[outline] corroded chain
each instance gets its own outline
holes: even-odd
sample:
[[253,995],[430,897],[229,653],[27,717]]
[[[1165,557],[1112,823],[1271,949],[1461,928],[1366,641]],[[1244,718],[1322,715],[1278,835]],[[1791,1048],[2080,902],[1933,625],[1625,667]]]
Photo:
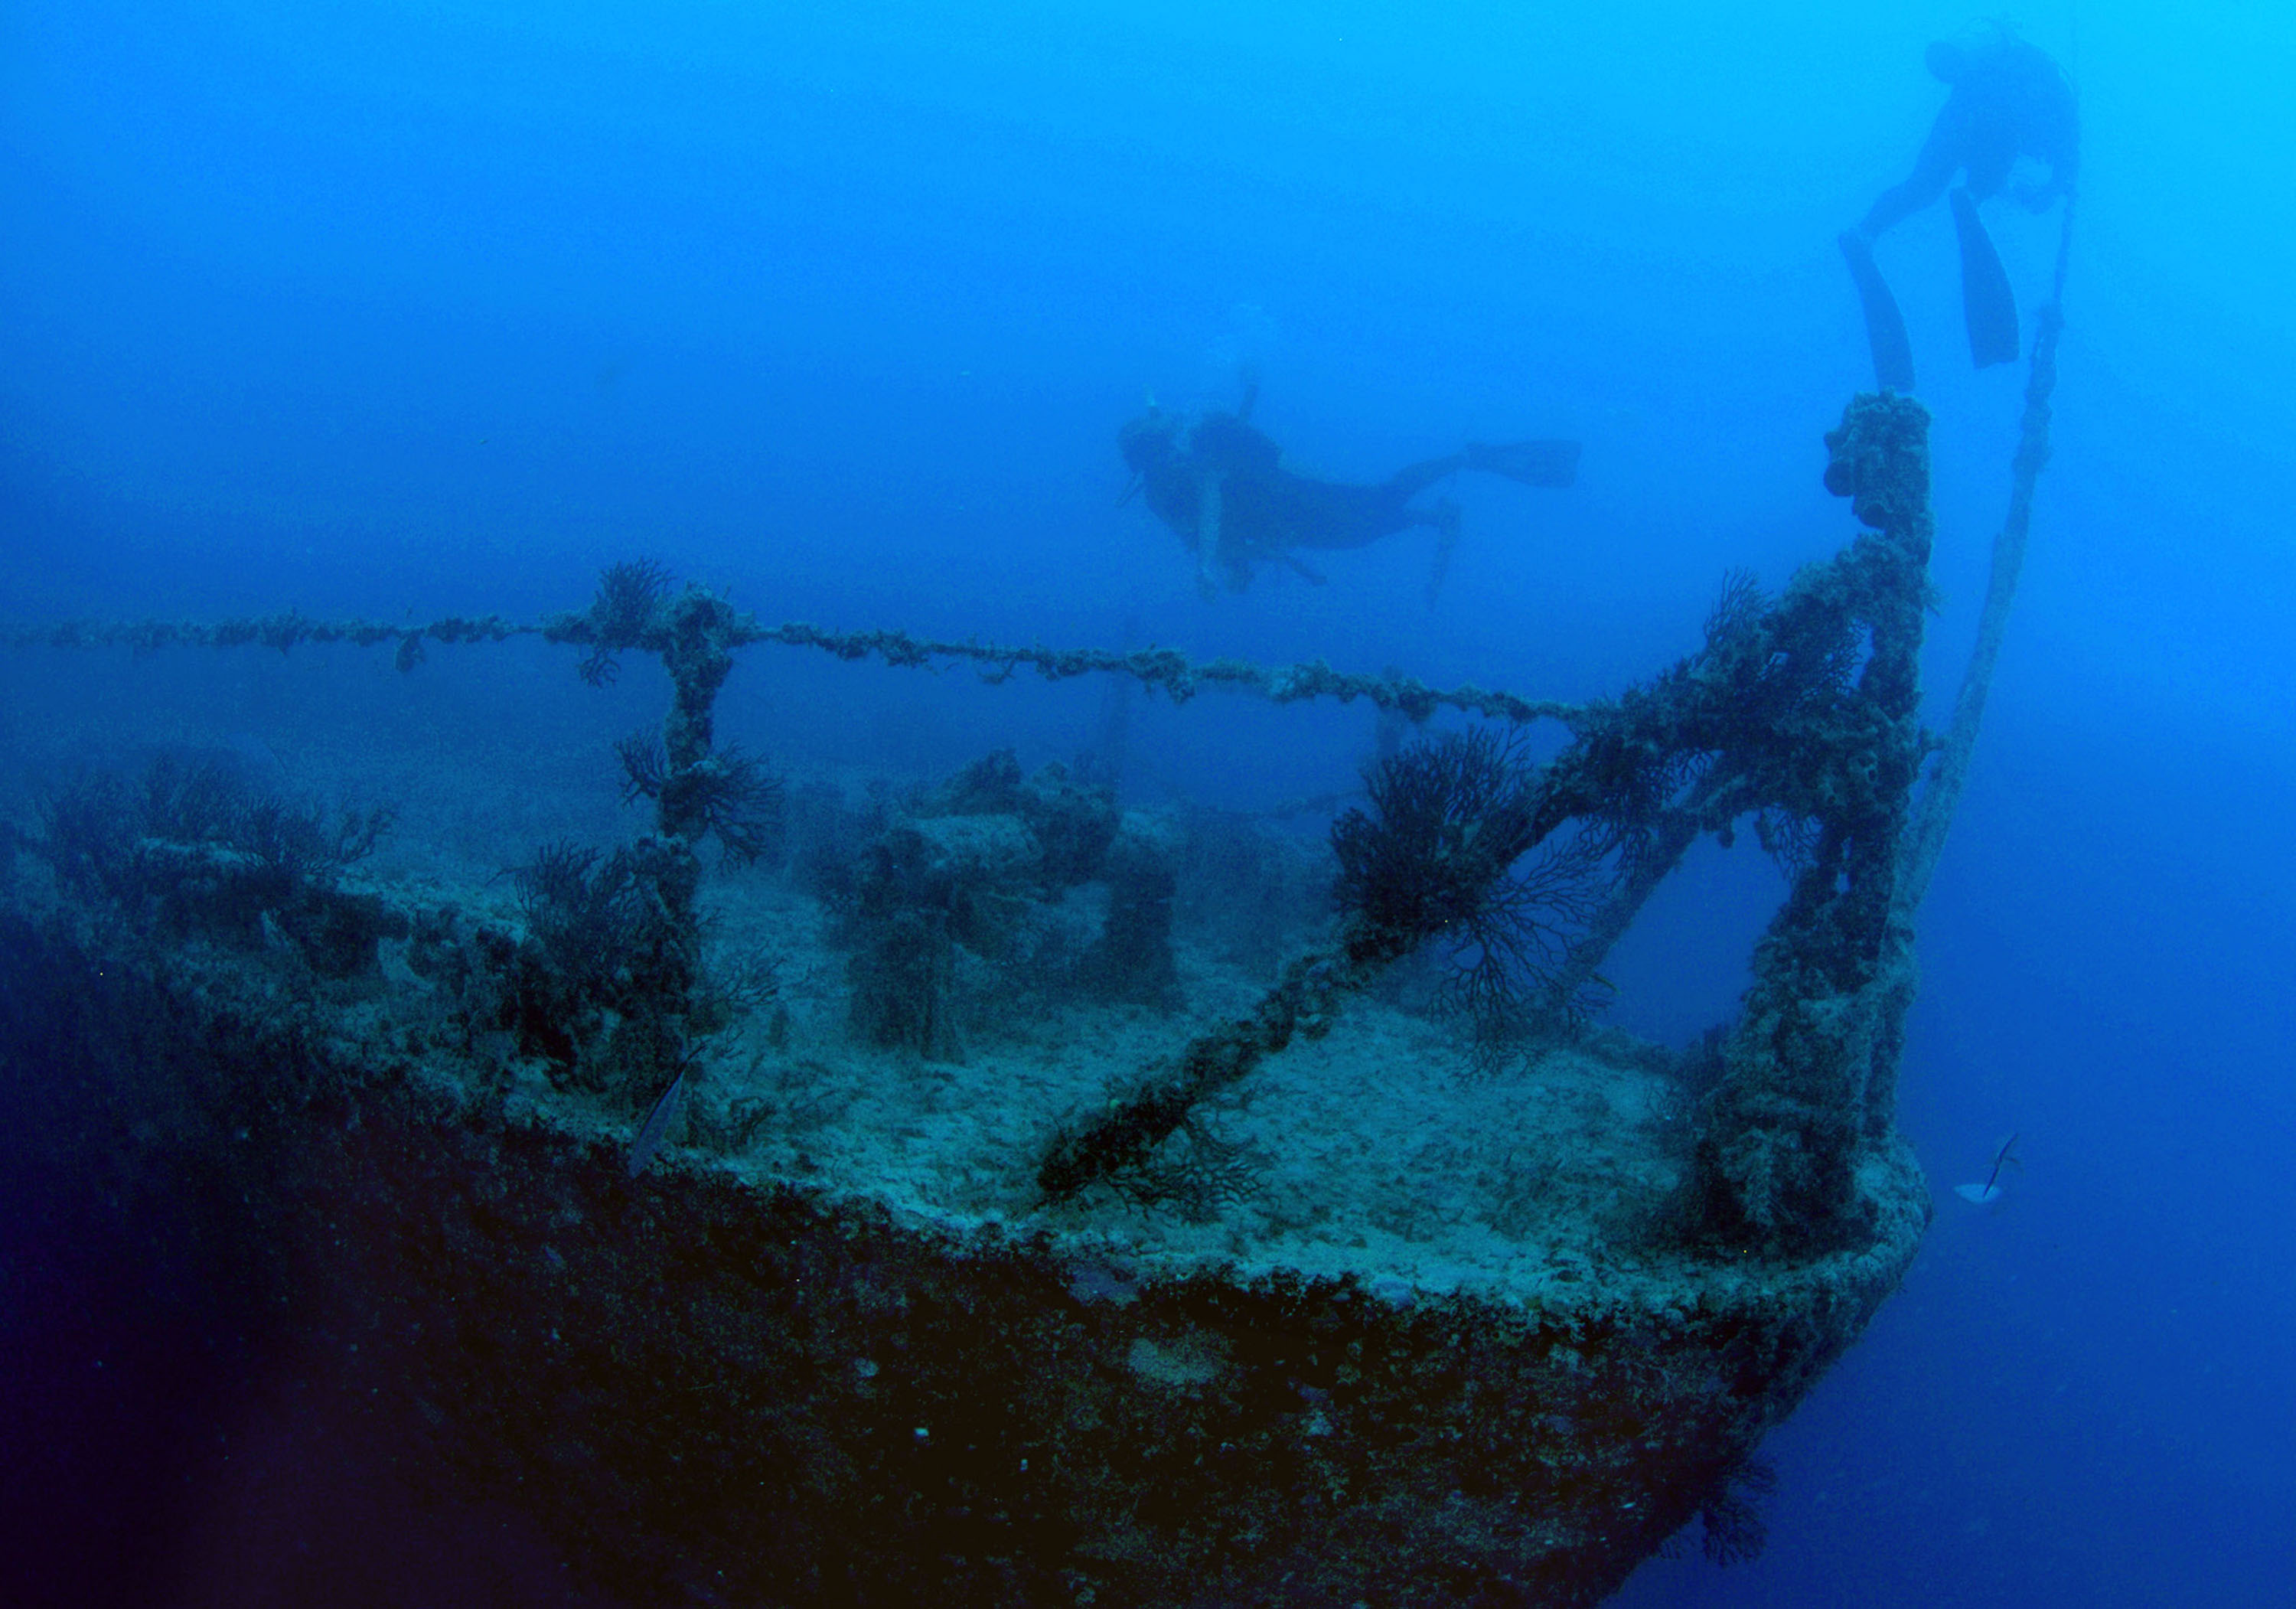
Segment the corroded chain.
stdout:
[[[1024,668],[1053,681],[1100,672],[1129,677],[1183,702],[1206,689],[1228,689],[1285,703],[1323,697],[1347,702],[1361,699],[1419,721],[1445,708],[1520,725],[1546,718],[1570,724],[1583,712],[1581,706],[1475,686],[1434,687],[1408,676],[1357,674],[1338,670],[1321,661],[1270,667],[1227,658],[1197,661],[1174,650],[1152,647],[1128,653],[934,639],[896,630],[835,631],[801,622],[766,625],[742,614],[728,635],[729,646],[772,644],[823,650],[844,661],[879,659],[889,666],[917,668],[970,662],[988,683],[999,683]],[[537,622],[512,621],[501,616],[447,617],[426,623],[393,625],[362,620],[322,620],[291,612],[207,622],[152,620],[119,622],[69,621],[53,625],[0,627],[0,645],[17,648],[129,648],[142,653],[173,647],[268,647],[283,652],[305,644],[396,644],[399,669],[411,671],[423,660],[425,644],[492,642],[538,635],[554,643],[590,644],[587,616],[561,613]]]

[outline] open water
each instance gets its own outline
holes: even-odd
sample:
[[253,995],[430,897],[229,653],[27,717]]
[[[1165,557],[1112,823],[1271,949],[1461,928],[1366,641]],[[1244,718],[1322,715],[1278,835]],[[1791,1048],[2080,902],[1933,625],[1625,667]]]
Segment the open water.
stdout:
[[[1612,692],[1688,651],[1728,570],[1777,586],[1853,529],[1820,483],[1821,435],[1873,372],[1835,236],[1906,171],[1945,97],[1923,49],[1969,23],[1954,5],[1160,4],[258,4],[20,0],[0,9],[0,620],[512,614],[583,606],[600,564],[645,554],[772,620],[1333,664],[1575,700]],[[1903,1292],[1767,1450],[1780,1475],[1759,1560],[1718,1571],[1690,1545],[1645,1566],[1618,1601],[1633,1606],[2278,1605],[2296,1578],[2296,561],[2287,488],[2296,481],[2294,15],[2283,6],[2048,1],[2016,21],[2078,83],[2085,138],[2054,441],[2021,597],[1964,807],[1928,905],[1900,1117],[1938,1187],[1939,1219]],[[15,1173],[0,1239],[2,1581],[15,1603],[294,1602],[324,1575],[346,1603],[585,1602],[510,1508],[443,1521],[393,1497],[384,1452],[319,1447],[279,1408],[238,1428],[274,1465],[231,1486],[191,1405],[229,1395],[169,1326],[216,1301],[192,1268],[153,1277],[44,1178]],[[1257,376],[1254,419],[1302,470],[1363,482],[1472,441],[1567,437],[1584,447],[1569,490],[1459,476],[1462,537],[1431,610],[1427,529],[1200,596],[1194,560],[1127,488],[1116,431],[1144,407],[1233,407]],[[2006,499],[2022,369],[1967,366],[1951,218],[1935,206],[1881,242],[1933,414],[1939,541],[1927,680],[1941,723]],[[785,659],[737,674],[727,718],[807,759],[940,775],[1017,732],[1029,764],[1074,753],[1098,712],[1091,699],[847,677]],[[1363,711],[1140,706],[1129,784],[1257,809],[1348,785],[1369,737]],[[298,662],[176,663],[234,751],[291,768],[325,713],[295,706]],[[127,660],[15,653],[0,681],[0,743],[29,765],[49,722],[142,696]],[[2030,326],[2062,222],[1998,199],[1984,212]],[[1691,922],[1682,951],[1627,956],[1643,981],[1678,973],[1708,996],[1640,1022],[1679,1040],[1729,995]],[[514,756],[537,706],[470,660],[461,721]],[[1992,1207],[1955,1197],[2013,1132],[2023,1165]]]

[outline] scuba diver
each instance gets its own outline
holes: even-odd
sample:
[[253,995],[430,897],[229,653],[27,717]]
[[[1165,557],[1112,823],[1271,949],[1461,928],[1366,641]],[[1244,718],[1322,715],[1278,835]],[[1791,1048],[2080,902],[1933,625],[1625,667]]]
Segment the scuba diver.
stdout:
[[1487,471],[1532,487],[1562,488],[1573,484],[1580,447],[1575,441],[1545,440],[1492,446],[1472,445],[1459,453],[1408,465],[1375,485],[1345,484],[1305,477],[1283,468],[1279,445],[1248,423],[1259,389],[1250,379],[1237,409],[1184,418],[1154,406],[1120,428],[1117,446],[1135,478],[1120,502],[1140,494],[1150,511],[1182,538],[1196,559],[1198,590],[1209,600],[1221,586],[1243,591],[1259,563],[1282,563],[1319,586],[1324,579],[1298,557],[1295,549],[1338,550],[1365,546],[1387,535],[1423,526],[1438,532],[1437,564],[1428,589],[1431,605],[1456,540],[1460,510],[1448,498],[1417,506],[1411,500],[1428,487],[1462,470]]
[[[1894,299],[1875,267],[1871,249],[1886,231],[1945,194],[1957,172],[1966,176],[1950,198],[1961,256],[1964,316],[1973,363],[1980,369],[2019,356],[2018,315],[2007,276],[1978,215],[1977,204],[2007,189],[2029,209],[2038,213],[2073,193],[2079,162],[2079,108],[2071,86],[2053,58],[1999,24],[1988,24],[1958,40],[1934,42],[1925,54],[1930,73],[1952,88],[1907,179],[1882,193],[1857,228],[1838,239],[1864,305],[1879,383],[1886,389],[1910,390],[1915,383],[1911,349]],[[2011,176],[2021,157],[2047,165],[2047,181],[2010,186]]]

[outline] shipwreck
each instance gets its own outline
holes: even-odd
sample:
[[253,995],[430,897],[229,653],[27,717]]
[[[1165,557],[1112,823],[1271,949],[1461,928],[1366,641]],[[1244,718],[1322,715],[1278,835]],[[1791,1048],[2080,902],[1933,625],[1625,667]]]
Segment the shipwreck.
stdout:
[[[148,655],[363,643],[414,673],[434,648],[539,636],[602,685],[627,655],[660,661],[671,708],[608,759],[647,825],[611,846],[546,839],[505,877],[397,879],[370,867],[385,816],[293,802],[197,759],[60,782],[0,839],[0,924],[13,960],[0,1020],[12,1081],[42,1081],[37,1144],[73,1167],[107,1170],[119,1213],[169,1212],[177,1235],[230,1247],[290,1311],[323,1316],[325,1390],[424,1447],[439,1491],[507,1494],[582,1577],[632,1604],[1576,1605],[1594,1603],[1702,1513],[1716,1552],[1752,1546],[1755,1450],[1898,1286],[1929,1220],[1929,1187],[1892,1121],[1919,908],[1967,767],[2046,444],[2054,306],[2036,351],[2013,508],[1974,662],[1947,733],[1923,728],[1917,674],[1931,539],[1926,413],[1904,395],[1859,396],[1828,438],[1825,478],[1856,521],[1846,546],[1772,595],[1733,581],[1692,653],[1613,698],[1575,706],[1382,676],[770,625],[645,562],[614,567],[586,609],[539,620],[143,622],[13,628],[12,653]],[[792,780],[716,734],[714,702],[745,652],[765,643],[887,665],[1099,677],[1183,701],[1206,688],[1375,702],[1406,727],[1448,711],[1441,736],[1401,735],[1314,857],[1238,827],[1122,806],[1103,778],[995,754],[932,785],[868,795]],[[1603,959],[1693,843],[1753,837],[1786,875],[1737,1012],[1686,1050],[1643,1043],[1603,1023]]]

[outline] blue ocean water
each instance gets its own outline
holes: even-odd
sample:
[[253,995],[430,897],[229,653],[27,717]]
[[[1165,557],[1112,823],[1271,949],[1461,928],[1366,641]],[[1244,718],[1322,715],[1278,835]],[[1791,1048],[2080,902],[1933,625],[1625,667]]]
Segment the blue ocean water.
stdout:
[[[600,563],[650,554],[769,619],[1339,664],[1574,699],[1611,692],[1687,651],[1726,569],[1777,585],[1851,529],[1818,480],[1821,435],[1872,369],[1833,237],[1906,169],[1942,98],[1922,49],[1969,21],[1956,7],[1628,3],[1557,14],[1497,5],[950,5],[97,4],[0,11],[0,619],[436,614],[579,608]],[[1971,787],[1928,907],[1901,1118],[1939,1190],[1939,1219],[1902,1294],[1767,1449],[1781,1476],[1761,1559],[1718,1572],[1689,1549],[1643,1569],[1626,1605],[2274,1604],[2296,1570],[2292,1309],[2296,708],[2289,666],[2296,226],[2286,181],[2296,21],[2270,8],[2054,4],[2015,19],[2079,84],[2086,136],[2053,463]],[[1568,493],[1463,479],[1464,538],[1433,611],[1424,531],[1203,600],[1186,554],[1124,491],[1114,433],[1144,403],[1232,405],[1256,374],[1259,423],[1319,473],[1365,481],[1471,439],[1570,436],[1586,448]],[[1935,416],[1939,594],[1926,669],[1939,720],[1966,650],[2008,484],[2022,371],[1964,367],[1951,220],[1932,208],[1882,242]],[[955,696],[921,722],[892,680],[784,667],[751,713],[811,754],[947,770],[1013,728],[1046,759],[1074,748],[1080,702]],[[1146,706],[1135,741],[1168,785],[1256,807],[1334,785],[1362,749],[1361,711]],[[513,1514],[443,1535],[379,1495],[361,1523],[394,1532],[408,1600],[565,1601]],[[42,1431],[86,1441],[86,1490],[132,1535],[146,1490],[103,1472],[158,1458],[138,1397]],[[28,741],[52,701],[127,695],[134,677],[20,655],[0,689],[0,742]],[[115,1310],[86,1335],[156,1403],[202,1369]],[[2039,299],[2059,225],[1997,201],[1987,218],[2021,296]],[[2026,1164],[1997,1209],[1954,1198],[2013,1131]],[[277,1548],[356,1549],[348,1531],[275,1516]],[[99,1287],[112,1249],[88,1244],[71,1275]],[[44,1249],[5,1240],[20,1293]],[[90,1555],[83,1602],[106,1602],[103,1558]]]

